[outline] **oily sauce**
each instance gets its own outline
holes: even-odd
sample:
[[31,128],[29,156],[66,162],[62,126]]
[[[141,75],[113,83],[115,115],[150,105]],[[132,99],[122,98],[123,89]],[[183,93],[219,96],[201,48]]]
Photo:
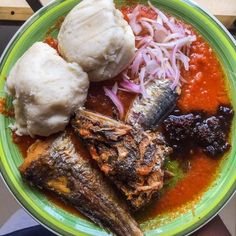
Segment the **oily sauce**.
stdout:
[[18,136],[17,134],[13,132],[12,135],[13,142],[17,145],[21,152],[24,158],[25,157],[26,159],[27,155],[27,151],[30,146],[37,140],[36,138],[32,138],[29,136]]
[[[198,38],[192,45],[190,52],[190,67],[189,71],[182,70],[181,74],[185,81],[182,87],[182,92],[178,102],[178,108],[183,112],[190,112],[194,110],[202,110],[209,113],[213,113],[217,111],[218,106],[223,104],[228,105],[230,101],[227,93],[227,89],[223,71],[219,62],[214,52],[201,36],[196,33],[189,25],[188,27]],[[221,159],[213,159],[198,151],[182,158],[190,159],[191,167],[185,175],[174,187],[167,189],[155,203],[151,210],[148,211],[148,215],[142,217],[141,221],[161,214],[175,211],[183,208],[186,204],[190,203],[194,204],[195,200],[199,199],[211,184],[215,178],[220,164]],[[112,86],[115,80],[99,83],[91,83],[86,104],[86,108],[116,118],[118,117],[117,111],[110,100],[104,95],[103,86]],[[28,137],[19,137],[13,134],[13,140],[18,146],[25,157],[27,148],[31,145],[34,140]],[[123,92],[119,92],[118,96],[120,97],[125,107],[126,112],[132,103],[134,95]],[[143,7],[143,16],[147,17],[152,19],[156,17],[156,13],[149,8]],[[124,7],[121,9],[124,14],[127,21],[127,14],[134,8],[130,7]],[[45,41],[54,47],[58,43],[50,39]],[[61,201],[59,204],[58,200],[53,200],[58,206],[68,209]],[[122,79],[117,76],[117,80]],[[51,196],[49,199],[52,200]]]
[[182,70],[182,76],[186,81],[183,85],[182,89],[182,93],[178,103],[179,108],[184,112],[187,112],[193,110],[202,110],[211,113],[215,113],[217,109],[220,104],[230,104],[230,103],[225,84],[224,73],[219,62],[216,57],[215,53],[210,47],[203,39],[200,35],[196,34],[197,40],[193,42],[190,50],[190,66],[189,71]]
[[[91,83],[90,86],[87,99],[85,106],[88,109],[117,119],[119,118],[119,115],[112,102],[105,94],[103,90],[104,85],[105,86],[109,88],[110,88],[114,85],[114,81],[120,81],[122,77],[118,77],[113,80],[101,82],[99,83]],[[124,107],[124,111],[125,115],[128,112],[129,108],[132,104],[132,102],[135,97],[135,95],[131,93],[129,93],[122,91],[118,91],[117,95],[121,101]]]
[[187,157],[190,160],[191,166],[188,171],[184,178],[179,181],[174,188],[171,188],[163,193],[161,197],[157,202],[153,210],[148,217],[152,217],[160,214],[174,211],[176,209],[183,210],[185,209],[179,209],[192,200],[192,204],[199,199],[201,194],[207,189],[213,181],[218,169],[219,165],[219,161],[208,157],[204,154],[199,151],[191,156]]
[[[189,72],[182,69],[181,74],[185,81],[182,86],[181,90],[181,94],[177,105],[181,112],[186,113],[194,111],[203,111],[213,115],[221,104],[228,105],[230,104],[224,73],[215,53],[199,34],[190,26],[187,26],[190,31],[197,36],[197,40],[192,43],[189,56],[190,60],[189,65]],[[166,213],[170,213],[177,210],[181,213],[187,204],[194,206],[195,203],[213,182],[217,174],[220,165],[221,159],[212,159],[200,151],[196,151],[188,156],[180,157],[189,160],[191,166],[183,178],[172,188],[166,190],[156,202],[148,211],[148,215],[144,213],[139,216],[140,221]]]
[[89,220],[88,218],[87,218],[81,213],[71,205],[66,203],[53,194],[47,192],[47,197],[50,202],[55,205],[61,208],[71,214],[81,218]]
[[9,117],[14,117],[14,111],[11,109],[7,109],[6,100],[5,98],[0,98],[0,114],[2,114]]

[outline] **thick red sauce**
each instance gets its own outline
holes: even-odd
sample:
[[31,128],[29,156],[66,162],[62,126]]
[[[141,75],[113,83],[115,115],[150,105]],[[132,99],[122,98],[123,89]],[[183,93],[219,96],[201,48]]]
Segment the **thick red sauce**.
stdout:
[[6,99],[4,98],[0,98],[0,114],[2,114],[6,116],[13,117],[14,117],[14,111],[11,109],[7,109],[6,103]]
[[[184,112],[188,112],[194,110],[203,110],[210,113],[214,113],[219,105],[224,104],[230,104],[228,96],[223,72],[220,64],[215,54],[203,38],[192,30],[193,33],[197,35],[197,39],[192,45],[190,52],[190,67],[189,71],[182,71],[182,75],[186,82],[182,87],[182,93],[178,102],[178,107]],[[200,152],[184,157],[190,160],[191,167],[183,179],[180,180],[173,188],[166,190],[164,194],[156,202],[148,214],[148,216],[143,216],[144,218],[151,217],[161,214],[175,211],[190,203],[194,203],[207,189],[213,181],[217,173],[220,163],[220,159],[213,159],[208,157]],[[92,83],[90,87],[86,104],[86,108],[90,109],[97,112],[117,118],[117,112],[111,101],[104,95],[102,86],[112,86],[115,80],[101,83]],[[25,157],[27,148],[31,145],[34,140],[28,137],[19,137],[13,135],[14,142],[18,145]],[[126,112],[132,102],[134,96],[120,91],[119,96],[124,104]],[[142,7],[142,16],[150,18],[156,18],[156,12],[146,7]],[[133,8],[129,7],[123,7],[122,10],[127,21],[127,15]],[[57,42],[51,39],[45,41],[55,48]],[[62,205],[57,199],[56,204]],[[118,76],[117,80],[121,79]]]
[[[224,105],[231,104],[227,93],[227,89],[223,71],[215,53],[199,34],[194,31],[191,26],[186,25],[191,32],[197,36],[197,40],[191,45],[190,54],[189,71],[182,70],[181,74],[186,82],[183,83],[181,96],[178,101],[178,106],[182,112],[190,112],[194,110],[201,110],[210,113],[215,113],[219,105],[226,104]],[[184,210],[184,206],[190,203],[194,204],[207,189],[211,184],[215,178],[220,164],[221,159],[213,159],[200,152],[198,152],[190,156],[185,156],[181,158],[190,160],[191,167],[183,179],[178,182],[175,187],[167,190],[162,195],[151,207],[148,211],[148,215],[143,214],[141,218],[147,218],[166,213],[172,212],[180,209]],[[149,8],[143,7],[142,10],[142,16],[153,19],[157,18],[155,12]],[[133,11],[133,7],[121,8],[126,19],[128,20],[127,14]]]
[[[156,19],[157,17],[157,15],[155,11],[149,7],[143,5],[142,7],[141,5],[140,14],[139,13],[138,18],[146,17],[147,18],[152,19]],[[124,16],[125,20],[129,22],[128,14],[132,12],[134,10],[134,6],[128,6],[130,7],[125,6],[120,8],[122,9],[121,10]]]
[[54,38],[49,36],[43,41],[52,47],[53,48],[57,50],[58,52],[58,41]]
[[[96,112],[116,118],[120,117],[119,116],[116,109],[111,101],[105,94],[103,90],[103,86],[106,86],[110,88],[114,85],[114,81],[119,81],[121,78],[118,76],[115,80],[106,81],[98,83],[91,83],[90,86],[88,94],[87,101],[85,105],[86,108]],[[121,91],[118,91],[118,96],[122,103],[123,104],[125,113],[128,111],[130,106],[131,106],[132,102],[135,97],[135,95],[133,94]]]
[[34,138],[29,137],[31,136],[18,136],[17,134],[13,133],[12,136],[13,142],[17,145],[21,152],[24,158],[25,157],[27,156],[27,152],[28,148],[37,140]]
[[187,82],[183,84],[182,93],[178,103],[179,109],[180,107],[182,111],[187,112],[193,110],[202,110],[206,111],[210,113],[215,113],[217,109],[220,104],[229,104],[230,102],[227,93],[224,76],[221,66],[214,52],[204,40],[201,36],[197,35],[197,40],[192,44],[190,52],[190,66],[189,71],[182,70],[182,76]]
[[165,192],[157,202],[153,209],[150,213],[149,217],[155,216],[161,214],[168,212],[172,212],[177,209],[182,211],[186,210],[185,208],[181,209],[180,208],[185,206],[188,203],[194,204],[199,199],[201,195],[210,185],[213,181],[218,169],[219,165],[219,161],[211,158],[200,152],[198,152],[190,157],[186,157],[190,160],[191,166],[184,178],[179,181],[174,188],[171,188]]

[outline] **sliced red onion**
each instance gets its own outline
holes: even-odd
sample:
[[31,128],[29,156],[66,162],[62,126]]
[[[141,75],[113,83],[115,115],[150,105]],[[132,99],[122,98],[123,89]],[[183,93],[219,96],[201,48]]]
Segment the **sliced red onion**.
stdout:
[[141,89],[140,85],[134,83],[129,80],[125,79],[120,83],[120,86],[126,90],[126,91],[136,93],[138,94],[141,93]]
[[154,24],[153,23],[153,27],[157,30],[160,30],[164,32],[168,35],[170,32],[162,25],[157,22]]
[[[158,9],[154,6],[152,4],[149,0],[148,3],[148,4],[157,14],[158,15],[163,19],[165,20],[163,21],[168,21],[168,18],[163,14],[165,13],[163,13]],[[160,11],[161,14],[159,14]]]
[[104,86],[103,88],[106,96],[109,97],[114,104],[117,108],[119,112],[120,117],[121,119],[124,115],[124,109],[123,105],[117,95],[111,90]]
[[179,76],[176,76],[173,83],[171,84],[170,88],[173,90],[177,89],[176,88],[179,84]]
[[146,21],[152,23],[156,23],[156,21],[145,17],[140,18],[141,21]]
[[123,88],[121,87],[119,87],[119,91],[128,92],[126,93],[131,93],[131,91]]
[[144,39],[144,37],[142,36],[135,36],[135,40],[138,41],[140,41]]
[[141,5],[137,5],[137,6],[133,11],[132,13],[128,15],[129,19],[129,23],[134,33],[137,35],[142,31],[142,28],[140,24],[138,23],[137,22],[137,16],[139,15],[140,11],[139,12],[140,6]]
[[145,71],[146,71],[145,67],[142,67],[140,72],[139,75],[140,82],[141,92],[143,96],[145,99],[150,97],[149,96],[147,93],[144,82],[146,81],[144,81],[145,77]]
[[189,57],[188,57],[185,55],[180,51],[179,50],[176,56],[176,58],[180,60],[183,64],[186,71],[190,70],[189,69],[189,61],[190,61]]
[[161,67],[160,69],[159,67],[154,69],[150,72],[151,76],[158,76],[159,71],[160,73]]
[[143,61],[145,62],[146,66],[150,60],[150,55],[149,57],[148,53],[147,49],[146,49],[142,51],[142,55]]
[[118,90],[118,86],[117,81],[112,88],[112,92],[117,95]]
[[148,31],[150,35],[152,39],[154,35],[154,30],[151,24],[145,21],[141,21],[141,25],[148,30]]
[[161,49],[163,53],[163,57],[170,59],[171,55],[171,52],[169,51],[167,51],[169,50],[163,47],[161,47]]
[[176,45],[173,50],[171,54],[171,59],[170,57],[171,61],[172,67],[175,72],[175,75],[177,75],[177,70],[178,70],[176,62],[176,54],[178,49],[178,45]]
[[161,67],[156,73],[155,76],[156,74],[157,78],[163,79],[167,76],[165,76],[166,74]]
[[163,63],[164,65],[167,76],[168,77],[172,78],[172,80],[175,76],[175,72],[172,67],[169,61],[167,60]]
[[130,80],[130,78],[127,74],[127,70],[126,72],[123,72],[122,75],[123,80]]
[[174,90],[177,86],[179,82],[180,72],[177,65],[176,58],[176,54],[178,49],[178,45],[177,43],[173,50],[171,56],[171,62],[174,73],[175,73],[174,78],[173,84],[171,86],[172,89]]
[[154,38],[155,42],[163,43],[162,42],[164,41],[168,34],[167,34],[162,30],[156,30],[154,33]]
[[148,46],[153,40],[150,36],[142,37],[138,36],[140,37],[136,37],[136,40],[140,42],[138,43],[137,47],[139,48],[137,52],[136,53],[136,54],[140,51]]
[[154,31],[154,41],[157,42],[163,42],[163,40],[167,37],[169,33],[167,29],[162,25],[158,23],[154,24],[153,23]]
[[146,72],[152,75],[156,73],[155,72],[158,67],[158,65],[156,61],[152,60],[150,60],[146,65]]
[[185,44],[190,43],[191,43],[196,40],[196,37],[194,36],[186,36],[186,37],[173,41],[165,43],[156,43],[157,46],[168,48],[170,49],[175,47],[177,44],[179,49],[181,47]]
[[158,47],[154,48],[155,49],[151,48],[148,48],[149,53],[154,61],[154,59],[158,62],[164,61],[163,60],[163,54],[162,50]]
[[184,35],[180,33],[175,33],[168,35],[163,41],[163,43],[165,43],[173,39],[175,39],[179,38],[184,37]]
[[[188,54],[191,43],[196,40],[196,36],[192,35],[190,31],[186,29],[180,24],[173,17],[169,17],[155,7],[149,2],[150,7],[157,13],[157,19],[155,20],[144,17],[138,18],[140,9],[141,9],[139,4],[130,15],[131,28],[136,27],[135,37],[138,49],[135,54],[135,57],[129,69],[131,73],[131,77],[139,75],[139,85],[135,84],[130,84],[129,77],[126,72],[123,76],[124,80],[121,84],[122,88],[121,89],[133,92],[141,92],[144,98],[148,98],[149,96],[145,88],[146,84],[155,79],[169,79],[173,81],[171,88],[174,89],[179,85],[182,80],[180,74],[180,70],[182,63],[186,71],[189,69],[189,61]],[[147,36],[140,35],[143,29],[147,30]],[[142,27],[137,32],[137,25]]]
[[176,32],[175,26],[167,17],[165,14],[158,9],[153,6],[150,2],[149,0],[148,2],[149,6],[156,12],[158,16],[161,20],[158,21],[162,22],[162,26],[163,24],[164,22],[174,34],[175,30]]
[[136,75],[138,74],[139,68],[143,62],[143,60],[142,53],[146,46],[151,42],[149,37],[149,42],[148,40],[147,42],[148,38],[145,38],[145,44],[140,48],[136,51],[134,61],[133,59],[133,64],[132,62],[130,69],[131,67],[131,72],[132,76]]
[[134,60],[131,66],[131,70],[132,76],[134,76],[138,74],[139,68],[142,62],[143,62],[142,54],[140,51]]
[[161,17],[158,15],[157,18],[157,22],[158,24],[163,25],[163,21]]

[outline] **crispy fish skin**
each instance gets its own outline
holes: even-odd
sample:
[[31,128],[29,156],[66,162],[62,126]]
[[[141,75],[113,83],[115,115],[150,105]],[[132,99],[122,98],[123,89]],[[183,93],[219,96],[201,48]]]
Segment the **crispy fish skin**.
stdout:
[[158,190],[162,188],[163,184],[163,177],[164,173],[163,168],[163,162],[166,155],[169,155],[171,149],[166,146],[162,136],[159,134],[149,131],[143,131],[135,130],[132,126],[116,121],[104,116],[85,110],[80,110],[77,114],[76,119],[73,124],[76,132],[85,142],[93,159],[97,161],[99,167],[110,179],[125,196],[132,210],[137,210],[148,204],[153,197],[157,194]]
[[126,116],[126,122],[138,128],[150,129],[153,128],[161,122],[174,108],[176,104],[177,99],[180,93],[180,89],[178,88],[174,90],[171,89],[171,81],[166,79],[167,80],[156,80],[152,82],[147,86],[146,91],[149,96],[148,98],[144,98],[143,96],[139,95],[136,97],[133,103]]
[[48,190],[58,196],[63,200],[71,204],[89,218],[96,223],[119,236],[139,236],[143,235],[136,222],[131,216],[127,210],[126,206],[119,200],[109,183],[106,182],[100,171],[93,166],[89,160],[83,157],[77,152],[71,136],[65,132],[51,138],[49,138],[44,141],[38,141],[30,147],[27,158],[21,166],[20,171],[24,179],[40,189]]

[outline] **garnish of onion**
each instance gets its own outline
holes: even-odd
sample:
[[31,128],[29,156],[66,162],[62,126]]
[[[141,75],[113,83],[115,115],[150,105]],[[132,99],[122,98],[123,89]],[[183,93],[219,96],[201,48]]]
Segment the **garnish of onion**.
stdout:
[[[189,48],[192,42],[196,40],[196,36],[191,34],[189,30],[183,28],[183,26],[176,21],[173,17],[169,17],[149,3],[149,5],[157,14],[157,19],[155,20],[139,16],[138,11],[142,8],[137,6],[134,10],[128,17],[132,23],[130,25],[136,36],[136,38],[138,49],[133,61],[128,69],[132,77],[138,77],[142,95],[147,98],[145,86],[148,84],[148,80],[153,80],[153,78],[160,79],[168,79],[173,82],[170,86],[173,91],[176,87],[181,86],[180,80],[181,78],[180,74],[181,64],[187,71],[189,68],[189,60],[188,55],[184,55],[183,48]],[[141,26],[143,30],[137,30],[137,26]],[[145,36],[142,32],[146,32]]]
[[[123,81],[118,84],[116,82],[111,90],[105,87],[104,88],[105,94],[110,98],[117,108],[121,118],[124,114],[124,108],[120,100],[117,95],[118,90],[139,94],[142,94],[143,98],[148,99],[149,97],[145,87],[152,81],[169,79],[171,82],[169,87],[173,90],[181,86],[181,82],[183,82],[180,71],[182,65],[185,70],[189,70],[189,60],[188,53],[190,50],[190,44],[196,40],[196,36],[191,34],[189,30],[184,28],[175,18],[166,15],[158,9],[156,8],[149,2],[149,6],[157,13],[157,19],[149,19],[145,17],[140,17],[142,7],[139,4],[128,16],[130,25],[135,35],[137,49],[133,60],[127,69],[122,73]],[[134,78],[136,83],[132,82]]]
[[140,85],[134,83],[127,79],[123,79],[123,81],[119,84],[122,88],[126,89],[126,91],[139,94],[140,92],[141,94],[141,89]]
[[113,86],[113,90],[109,89],[108,88],[104,86],[103,88],[106,96],[109,97],[116,107],[119,113],[120,119],[122,119],[124,115],[124,108],[122,103],[118,97],[116,93],[114,93],[114,88]]

